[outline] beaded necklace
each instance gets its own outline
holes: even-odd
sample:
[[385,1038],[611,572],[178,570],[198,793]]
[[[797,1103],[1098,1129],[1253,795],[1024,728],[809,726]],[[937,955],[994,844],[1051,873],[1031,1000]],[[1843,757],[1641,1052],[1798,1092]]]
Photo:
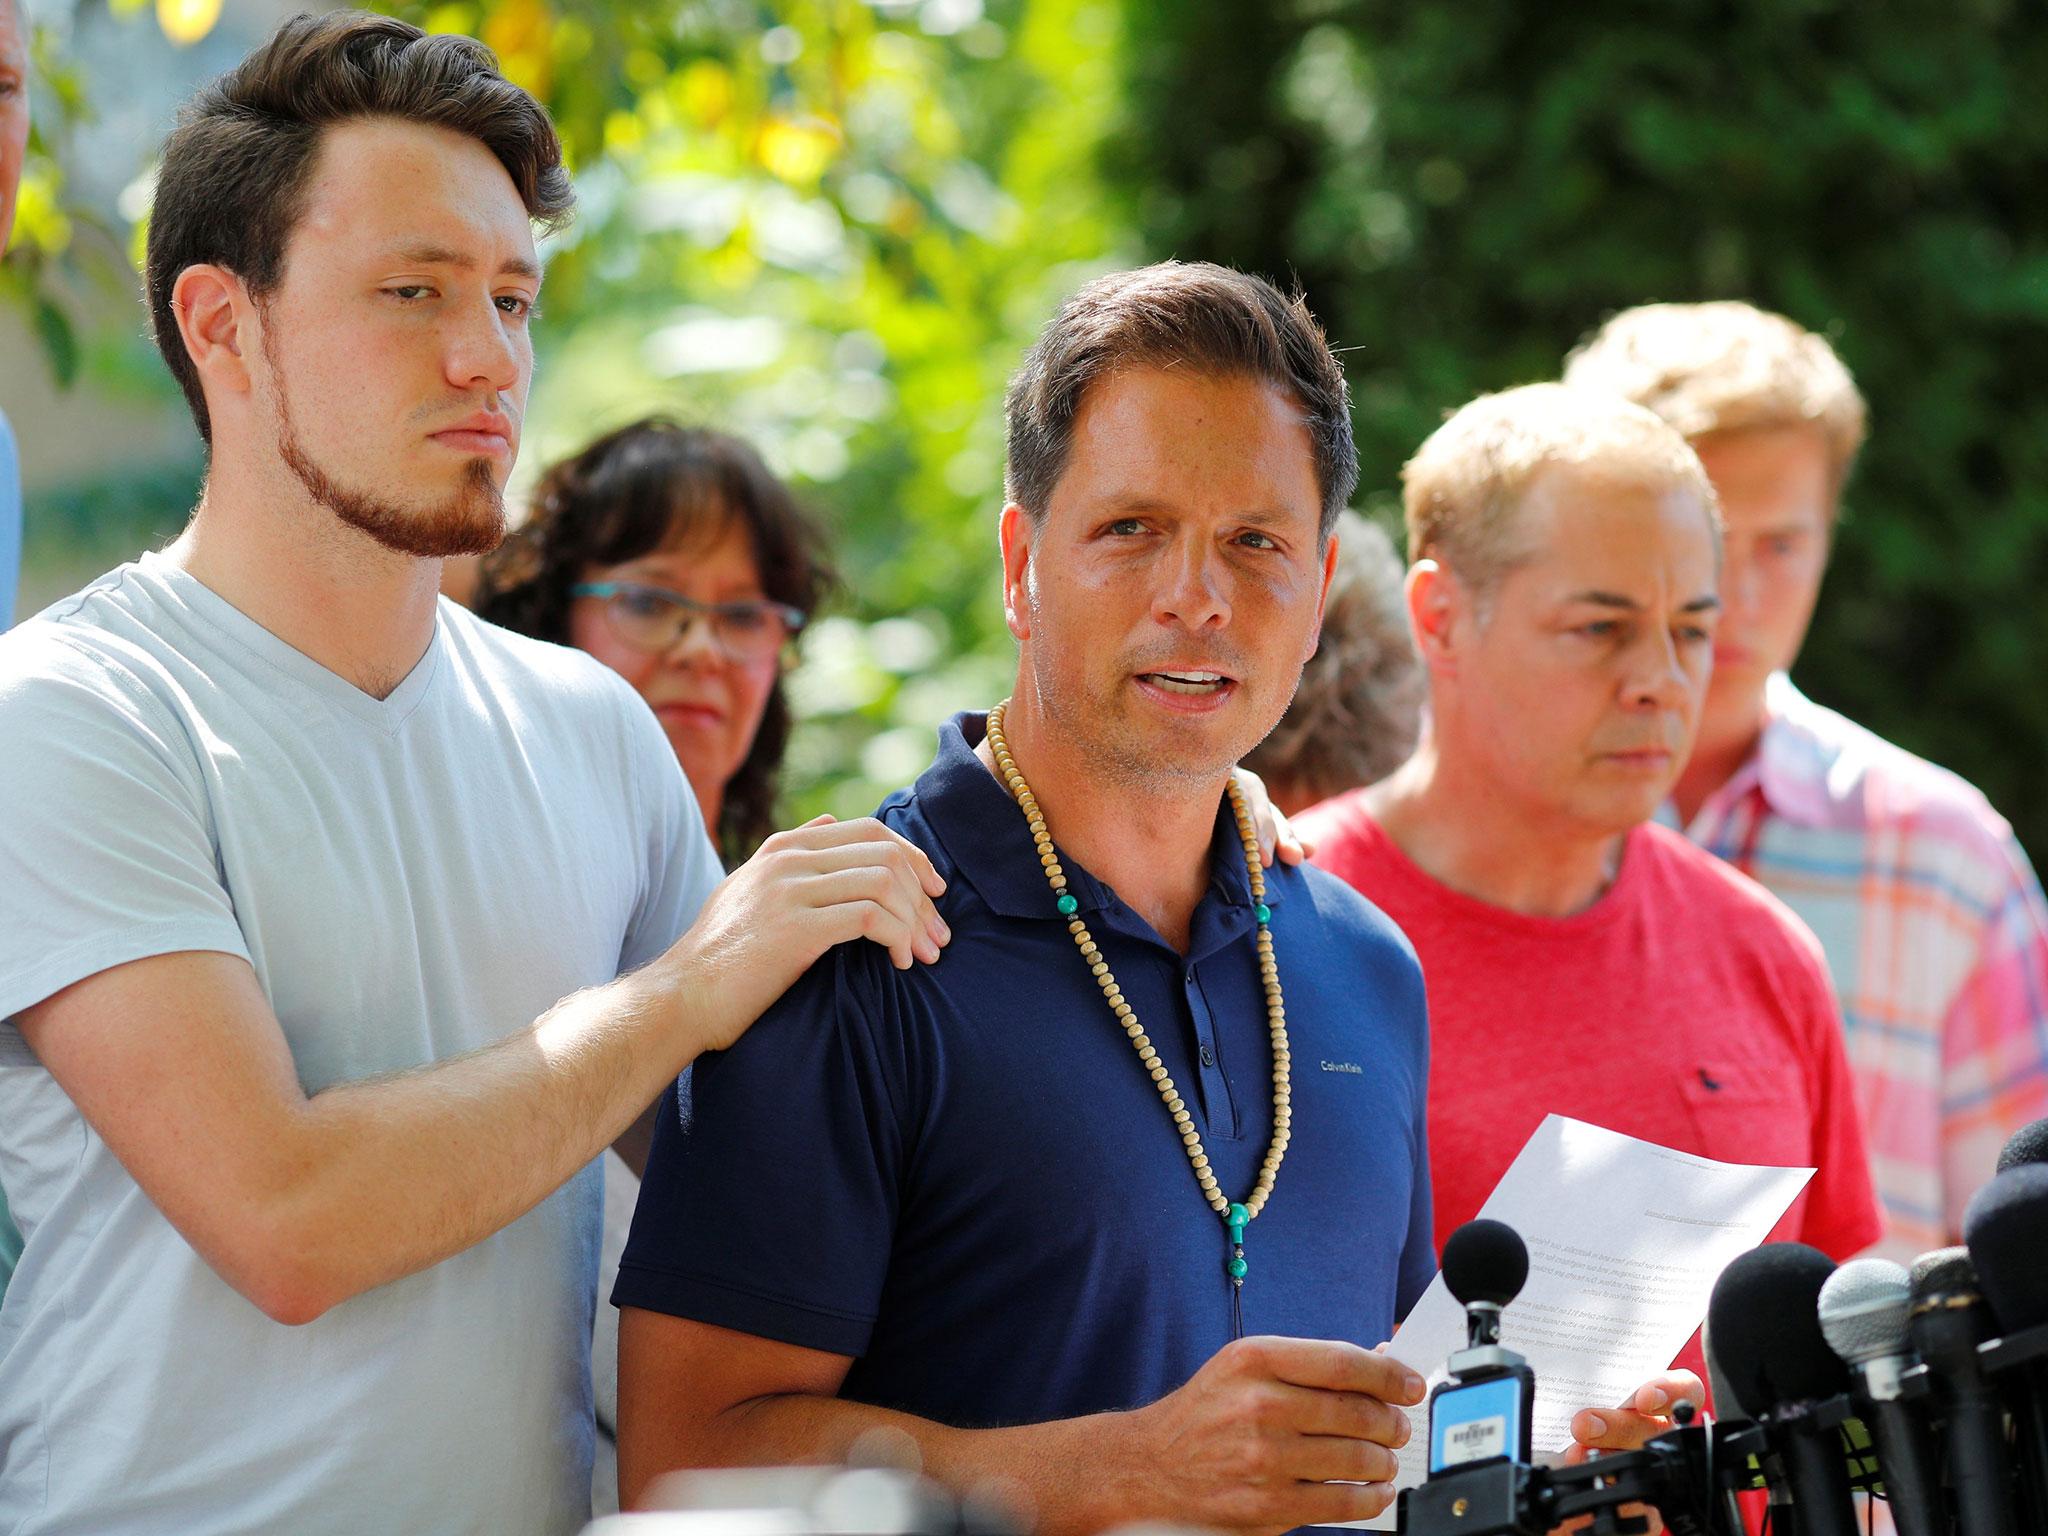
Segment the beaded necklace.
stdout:
[[1258,960],[1267,1007],[1272,1051],[1273,1134],[1254,1188],[1242,1203],[1232,1203],[1220,1188],[1187,1107],[1078,912],[1078,900],[1070,893],[1038,803],[1011,756],[1003,729],[1008,699],[989,711],[986,736],[1007,788],[1025,815],[1057,909],[1118,1022],[1122,1025],[1172,1118],[1204,1199],[1225,1223],[1231,1252],[1225,1268],[1231,1285],[1234,1336],[1242,1337],[1242,1289],[1248,1269],[1243,1247],[1246,1227],[1259,1215],[1271,1195],[1290,1139],[1291,1119],[1289,1076],[1290,1060],[1282,992],[1275,959],[1256,833],[1248,808],[1234,778],[1227,787],[1243,848],[1256,920]]

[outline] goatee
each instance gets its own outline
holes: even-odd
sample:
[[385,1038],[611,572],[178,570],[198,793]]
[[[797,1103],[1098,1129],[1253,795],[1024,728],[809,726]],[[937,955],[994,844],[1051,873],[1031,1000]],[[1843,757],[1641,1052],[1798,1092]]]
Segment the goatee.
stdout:
[[310,459],[286,414],[280,428],[278,453],[314,502],[392,551],[415,557],[438,558],[491,552],[502,542],[506,528],[503,496],[487,459],[472,459],[465,467],[460,486],[447,500],[435,505],[409,508],[340,484]]

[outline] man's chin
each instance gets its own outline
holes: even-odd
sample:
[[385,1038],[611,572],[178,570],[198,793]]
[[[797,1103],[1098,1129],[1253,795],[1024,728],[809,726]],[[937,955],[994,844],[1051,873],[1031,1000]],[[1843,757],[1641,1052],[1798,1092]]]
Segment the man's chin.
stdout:
[[1256,742],[1235,710],[1226,710],[1214,715],[1176,716],[1149,712],[1143,721],[1126,721],[1116,753],[1129,767],[1163,783],[1189,784],[1221,782]]
[[341,521],[393,552],[419,558],[447,558],[491,553],[503,542],[507,524],[501,507],[471,512],[445,508],[410,511],[384,506],[371,509],[336,510]]
[[506,533],[506,514],[492,464],[485,460],[471,461],[461,480],[438,501],[410,504],[394,496],[388,499],[370,495],[340,495],[326,503],[342,522],[395,552],[424,559],[488,554],[500,546]]

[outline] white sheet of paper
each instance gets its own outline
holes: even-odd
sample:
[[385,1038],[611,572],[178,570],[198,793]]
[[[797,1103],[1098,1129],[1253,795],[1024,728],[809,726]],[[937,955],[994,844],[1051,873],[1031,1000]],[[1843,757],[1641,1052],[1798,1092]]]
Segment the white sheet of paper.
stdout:
[[[1503,1315],[1502,1344],[1524,1355],[1534,1373],[1533,1449],[1538,1456],[1563,1452],[1571,1443],[1569,1419],[1582,1408],[1619,1404],[1668,1365],[1703,1321],[1712,1288],[1726,1264],[1762,1241],[1799,1194],[1815,1170],[1721,1163],[1553,1114],[1537,1129],[1483,1206],[1480,1215],[1507,1223],[1523,1237],[1530,1254],[1529,1281]],[[1436,1384],[1445,1378],[1445,1359],[1466,1343],[1464,1310],[1437,1277],[1402,1324],[1389,1352]],[[1410,1412],[1413,1434],[1400,1455],[1397,1489],[1419,1484],[1427,1472],[1427,1404]],[[1393,1507],[1361,1529],[1395,1530]]]

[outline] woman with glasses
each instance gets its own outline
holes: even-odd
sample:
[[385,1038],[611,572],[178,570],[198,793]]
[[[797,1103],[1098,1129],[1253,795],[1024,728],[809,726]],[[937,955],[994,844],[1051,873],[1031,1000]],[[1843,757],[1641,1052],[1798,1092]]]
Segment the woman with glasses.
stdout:
[[[650,417],[611,432],[544,473],[528,520],[483,565],[474,607],[484,618],[536,638],[573,645],[609,665],[637,690],[662,722],[727,867],[743,862],[776,827],[774,806],[792,719],[781,681],[793,639],[833,581],[816,528],[748,444],[724,434]],[[608,1302],[651,1138],[651,1116],[642,1116],[605,1157],[605,1221],[592,1358],[598,1434],[593,1503],[600,1514],[616,1508],[616,1312]]]
[[773,809],[792,720],[781,679],[792,641],[832,582],[819,532],[749,446],[733,436],[649,417],[611,432],[545,472],[529,518],[484,565],[475,605],[481,615],[512,630],[586,650],[629,681],[660,718],[728,867],[742,861],[777,827]]

